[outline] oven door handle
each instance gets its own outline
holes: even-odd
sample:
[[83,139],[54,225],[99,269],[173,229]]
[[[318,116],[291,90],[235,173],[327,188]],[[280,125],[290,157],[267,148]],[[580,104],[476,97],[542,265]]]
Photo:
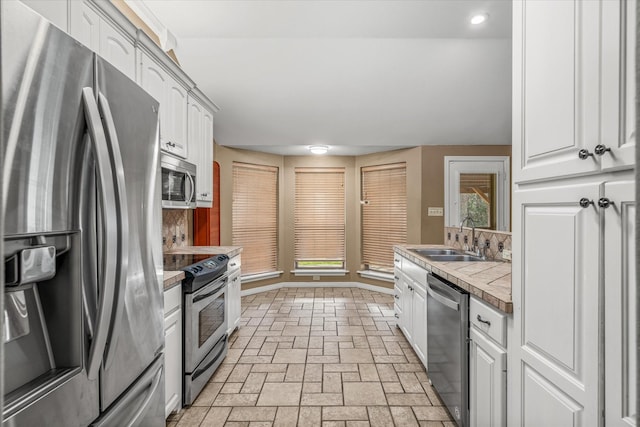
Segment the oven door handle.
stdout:
[[201,295],[198,295],[193,298],[193,302],[194,304],[200,301],[210,297],[214,295],[220,291],[226,284],[228,278],[225,277],[222,284],[218,287],[212,291]]

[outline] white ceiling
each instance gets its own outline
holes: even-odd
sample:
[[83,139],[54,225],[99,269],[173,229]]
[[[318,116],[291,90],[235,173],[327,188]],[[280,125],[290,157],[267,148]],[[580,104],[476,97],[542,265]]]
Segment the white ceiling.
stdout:
[[[144,0],[145,4],[177,38],[176,52],[183,67],[205,93],[223,109],[215,117],[215,137],[218,144],[288,155],[306,154],[305,146],[324,143],[332,148],[329,154],[354,155],[419,145],[474,144],[511,144],[511,2],[504,0],[351,1],[347,0],[237,1]],[[480,11],[490,14],[487,22],[475,27],[469,25],[469,18]]]

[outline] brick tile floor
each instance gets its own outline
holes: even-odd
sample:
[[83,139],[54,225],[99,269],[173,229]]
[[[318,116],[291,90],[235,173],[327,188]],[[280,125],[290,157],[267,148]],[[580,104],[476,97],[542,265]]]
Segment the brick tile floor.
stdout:
[[170,416],[166,427],[207,426],[319,426],[324,427],[403,426],[455,427],[449,415],[430,385],[424,368],[395,323],[392,296],[356,288],[284,288],[242,298],[242,316],[240,328],[231,336],[228,355],[192,406]]

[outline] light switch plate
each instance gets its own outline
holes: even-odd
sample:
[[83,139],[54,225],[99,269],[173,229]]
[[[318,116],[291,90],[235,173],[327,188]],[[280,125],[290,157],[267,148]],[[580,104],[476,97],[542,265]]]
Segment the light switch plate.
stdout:
[[506,260],[512,260],[512,251],[507,249],[504,249],[502,252],[502,258]]
[[443,216],[444,212],[444,211],[443,207],[428,207],[428,216]]

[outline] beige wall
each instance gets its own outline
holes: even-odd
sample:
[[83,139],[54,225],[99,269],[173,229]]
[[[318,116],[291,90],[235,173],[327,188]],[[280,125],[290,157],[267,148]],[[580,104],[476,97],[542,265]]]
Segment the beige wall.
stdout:
[[421,239],[421,243],[428,244],[443,244],[444,217],[427,216],[427,207],[444,207],[444,156],[511,156],[511,146],[422,146],[422,190]]
[[349,156],[282,156],[224,147],[215,145],[215,160],[220,164],[221,228],[221,245],[231,245],[232,187],[232,165],[234,161],[275,166],[279,167],[279,233],[278,268],[285,273],[279,278],[243,284],[243,290],[284,281],[311,281],[312,277],[296,277],[290,273],[294,266],[294,223],[295,167],[345,167],[346,223],[346,250],[348,275],[337,277],[321,277],[321,282],[333,282],[356,281],[392,288],[392,283],[361,278],[356,272],[360,269],[360,172],[360,167],[401,162],[407,162],[407,243],[443,243],[444,217],[427,217],[427,207],[444,207],[444,156],[501,155],[511,155],[511,146],[424,146],[355,157]]

